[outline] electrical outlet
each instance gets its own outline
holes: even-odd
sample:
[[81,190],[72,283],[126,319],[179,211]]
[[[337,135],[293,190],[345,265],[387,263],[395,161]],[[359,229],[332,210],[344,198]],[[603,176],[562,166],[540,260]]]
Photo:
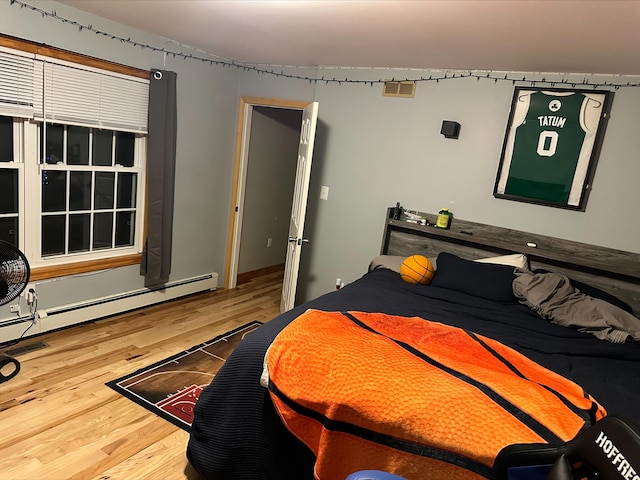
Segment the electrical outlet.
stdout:
[[36,289],[36,284],[34,283],[28,283],[24,290],[23,289],[22,296],[25,298],[29,297],[28,296],[28,294],[32,289],[35,293]]
[[269,249],[272,245],[272,239],[270,236],[267,240],[267,246]]

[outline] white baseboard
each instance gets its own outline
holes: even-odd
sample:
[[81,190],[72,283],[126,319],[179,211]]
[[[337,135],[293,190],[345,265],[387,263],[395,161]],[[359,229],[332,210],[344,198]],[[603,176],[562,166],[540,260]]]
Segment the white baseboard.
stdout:
[[160,288],[146,288],[71,304],[38,310],[39,318],[23,317],[0,322],[0,344],[16,340],[22,337],[28,337],[89,321],[121,313],[199,292],[216,289],[218,285],[218,273],[213,273],[167,283]]

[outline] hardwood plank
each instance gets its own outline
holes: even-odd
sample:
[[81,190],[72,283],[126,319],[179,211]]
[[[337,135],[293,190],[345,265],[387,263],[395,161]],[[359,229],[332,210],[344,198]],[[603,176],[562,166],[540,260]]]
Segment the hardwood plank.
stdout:
[[264,275],[281,271],[284,272],[285,264],[278,264],[251,271],[240,273],[237,274],[236,282],[238,286],[239,285],[247,282],[254,278],[263,276]]
[[141,476],[137,478],[153,479],[183,478],[179,475],[185,475],[185,469],[182,465],[184,458],[184,446],[188,440],[188,434],[180,429],[160,440],[114,466],[99,476],[93,477],[85,472],[75,477],[79,480],[91,478],[115,480],[119,479],[130,480],[131,471],[135,470]]
[[131,372],[210,339],[240,325],[254,320],[267,321],[278,315],[283,272],[275,272],[252,280],[232,290],[220,290],[198,294],[40,336],[36,340],[45,342],[48,347],[18,356],[22,368],[18,376],[0,386],[0,478],[7,480],[42,478],[49,480],[75,479],[199,479],[197,473],[189,466],[185,455],[188,433],[123,397],[104,384],[108,381]]

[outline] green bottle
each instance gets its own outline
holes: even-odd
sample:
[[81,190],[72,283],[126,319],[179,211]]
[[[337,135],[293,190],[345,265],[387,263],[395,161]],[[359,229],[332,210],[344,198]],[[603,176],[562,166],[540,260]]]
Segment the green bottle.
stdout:
[[450,225],[451,214],[448,209],[449,208],[444,208],[439,211],[435,227],[438,228],[444,229],[448,229]]

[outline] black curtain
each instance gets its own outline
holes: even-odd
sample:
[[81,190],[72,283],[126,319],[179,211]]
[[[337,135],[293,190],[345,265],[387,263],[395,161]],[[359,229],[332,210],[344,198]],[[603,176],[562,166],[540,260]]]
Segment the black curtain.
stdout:
[[155,285],[167,282],[171,269],[172,237],[173,221],[177,118],[176,85],[176,72],[152,69],[149,90],[148,130],[147,175],[148,194],[147,199],[147,237],[142,255],[141,266],[141,275],[145,275],[145,285]]

